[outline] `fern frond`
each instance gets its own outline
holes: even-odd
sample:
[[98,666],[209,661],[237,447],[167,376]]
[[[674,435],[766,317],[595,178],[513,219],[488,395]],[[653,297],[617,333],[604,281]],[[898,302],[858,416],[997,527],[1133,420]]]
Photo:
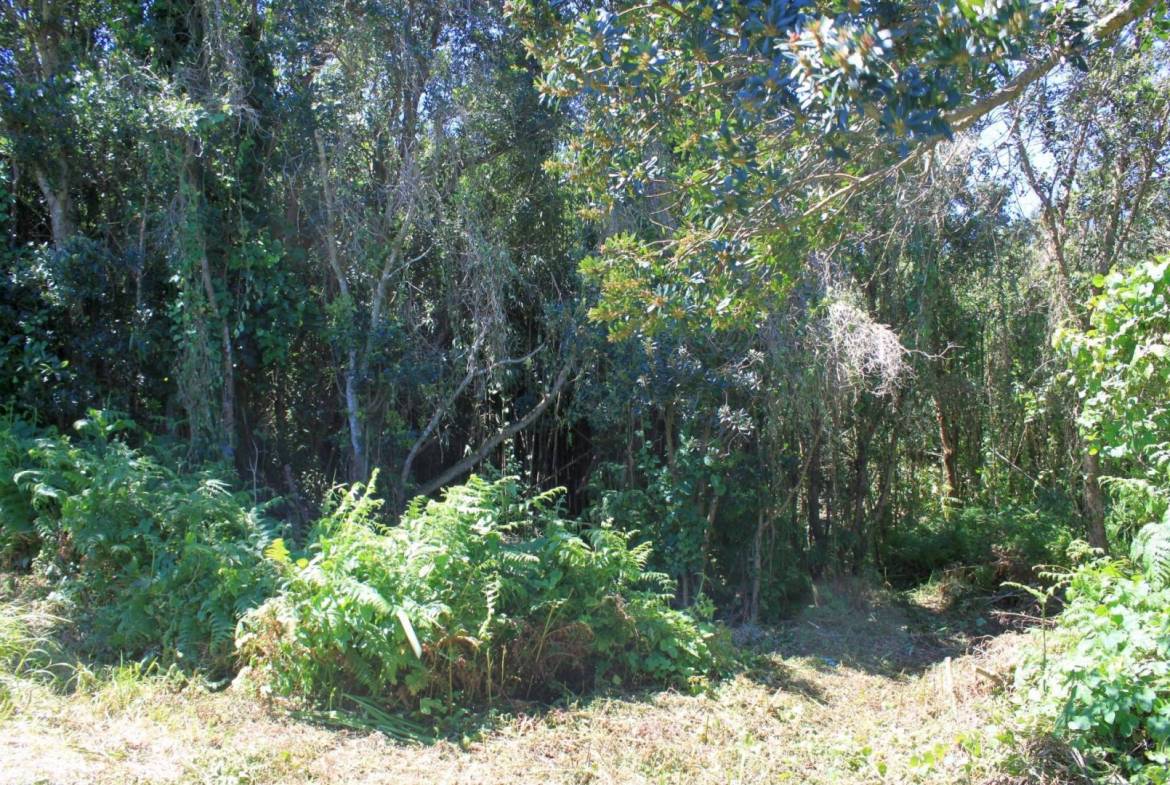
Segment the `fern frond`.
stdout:
[[1170,586],[1170,513],[1162,522],[1148,524],[1140,529],[1134,539],[1131,551],[1132,560],[1141,567],[1152,583],[1161,586]]

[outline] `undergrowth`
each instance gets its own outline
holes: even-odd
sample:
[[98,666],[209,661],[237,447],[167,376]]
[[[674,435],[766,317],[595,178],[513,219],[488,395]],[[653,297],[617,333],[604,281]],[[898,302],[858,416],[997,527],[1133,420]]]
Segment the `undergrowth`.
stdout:
[[1138,785],[1160,785],[1170,781],[1170,585],[1158,559],[1146,560],[1140,543],[1159,542],[1170,522],[1151,524],[1135,548],[1135,560],[1098,558],[1060,577],[1060,583],[1066,586],[1066,606],[1053,629],[1037,631],[1032,649],[1017,673],[1014,697],[1019,714],[1080,752],[1087,773],[1100,781],[1122,781]]
[[382,526],[377,515],[379,504],[369,487],[356,486],[335,499],[333,509],[317,525],[308,557],[297,558],[279,541],[267,551],[281,573],[281,591],[241,621],[237,641],[241,656],[264,687],[280,695],[314,699],[317,705],[411,710],[426,715],[449,715],[463,707],[481,705],[500,698],[538,699],[603,683],[630,685],[649,683],[696,687],[718,666],[716,627],[709,622],[710,610],[682,611],[670,608],[670,580],[645,568],[650,545],[630,546],[629,535],[608,527],[581,529],[556,514],[556,491],[526,497],[514,477],[490,482],[472,476],[466,485],[450,488],[441,500],[415,500],[396,527]]
[[206,472],[180,473],[145,450],[131,447],[124,437],[131,424],[94,411],[76,424],[76,438],[36,431],[15,420],[0,424],[0,552],[11,565],[29,567],[50,580],[82,610],[89,644],[99,653],[187,662],[212,670],[226,670],[233,665],[233,634],[238,617],[270,593],[275,572],[261,553],[272,538],[271,525],[245,495],[231,492],[226,484]]
[[1002,581],[1034,582],[1033,565],[1063,562],[1065,552],[1070,540],[1070,529],[1066,515],[1044,509],[1009,506],[994,508],[972,505],[922,518],[891,530],[881,545],[881,563],[889,579],[897,585],[912,586],[953,569],[964,569],[966,579],[979,589],[993,589]]
[[[542,700],[587,689],[597,684],[697,687],[713,672],[719,658],[710,602],[684,612],[671,607],[673,583],[645,566],[652,548],[609,526],[581,527],[557,515],[556,492],[532,495],[511,478],[490,483],[476,478],[447,491],[442,501],[415,500],[396,526],[387,526],[369,486],[338,491],[313,529],[304,556],[292,554],[260,507],[206,470],[179,471],[180,462],[148,443],[137,447],[132,423],[93,411],[68,437],[11,419],[0,423],[0,559],[4,566],[33,572],[76,612],[76,629],[88,657],[170,670],[175,666],[222,677],[244,663],[276,694],[302,697],[318,719],[380,728],[392,735],[417,737],[420,726],[401,716],[402,709],[448,717],[503,699]],[[8,621],[0,658],[23,639],[16,619]]]
[[1018,674],[1016,695],[1021,716],[1034,718],[1038,727],[1069,743],[1083,757],[1086,773],[1099,781],[1154,785],[1170,782],[1170,517],[1165,517],[1170,488],[1170,411],[1165,394],[1170,377],[1170,355],[1165,344],[1170,326],[1170,261],[1164,258],[1098,277],[1088,330],[1063,329],[1056,343],[1068,356],[1071,382],[1082,401],[1078,424],[1082,437],[1110,472],[1106,482],[1118,502],[1111,519],[1119,534],[1135,531],[1129,559],[1098,558],[1061,577],[1060,584],[1067,584],[1067,606],[1052,631],[1041,631],[1032,656]]

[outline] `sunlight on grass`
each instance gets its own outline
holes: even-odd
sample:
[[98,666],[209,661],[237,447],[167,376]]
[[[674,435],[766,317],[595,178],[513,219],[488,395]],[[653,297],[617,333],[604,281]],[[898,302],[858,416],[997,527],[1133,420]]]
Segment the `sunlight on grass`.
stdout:
[[762,628],[742,650],[745,669],[695,696],[667,690],[603,695],[544,708],[523,702],[500,706],[469,734],[424,745],[402,744],[364,728],[343,729],[294,718],[272,708],[249,689],[235,687],[215,692],[175,671],[131,663],[100,665],[76,659],[64,679],[59,665],[43,671],[45,663],[68,661],[70,653],[53,642],[54,617],[20,600],[3,605],[3,685],[19,699],[8,701],[0,754],[20,753],[20,763],[7,774],[12,785],[52,782],[221,784],[441,782],[512,783],[835,783],[980,783],[1011,754],[1001,723],[999,687],[1007,681],[1021,637],[1010,633],[964,654],[949,637],[930,637],[945,629],[928,608],[908,602],[900,595],[853,584],[822,585],[813,604],[785,626]]

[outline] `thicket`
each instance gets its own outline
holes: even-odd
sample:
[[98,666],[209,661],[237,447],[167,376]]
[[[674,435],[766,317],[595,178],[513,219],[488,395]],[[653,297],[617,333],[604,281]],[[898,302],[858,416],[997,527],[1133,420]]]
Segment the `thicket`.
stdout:
[[[1038,645],[1017,675],[1017,696],[1023,713],[1044,723],[1086,753],[1092,770],[1104,780],[1119,775],[1136,784],[1170,782],[1170,517],[1146,520],[1133,538],[1128,558],[1098,558],[1059,578],[1057,589],[1067,586],[1067,605],[1051,632],[1040,632]],[[1148,500],[1130,509],[1163,510],[1170,487],[1170,386],[1170,263],[1165,258],[1102,276],[1094,283],[1100,288],[1087,326],[1066,331],[1059,340],[1071,360],[1070,380],[1085,401],[1080,422],[1093,449],[1101,452],[1131,493],[1144,493]]]
[[303,557],[294,556],[263,508],[214,477],[215,467],[179,470],[179,458],[157,444],[131,445],[143,438],[129,421],[93,410],[70,437],[39,429],[11,416],[0,423],[0,552],[8,569],[32,569],[75,603],[89,648],[101,656],[147,658],[223,673],[244,662],[271,690],[315,703],[371,711],[406,709],[446,715],[501,698],[543,699],[604,684],[698,686],[718,668],[720,643],[709,600],[682,611],[671,607],[675,586],[668,576],[646,568],[653,546],[609,525],[586,526],[562,518],[557,502],[561,490],[533,494],[513,477],[490,482],[475,477],[446,491],[441,500],[416,499],[393,526],[369,484],[336,491],[307,537]]
[[[1100,490],[1074,427],[1078,404],[1055,380],[1049,328],[1084,303],[1093,275],[1148,253],[1166,227],[1166,54],[1149,0],[1105,8],[1005,1],[989,16],[970,3],[907,6],[732,2],[632,5],[615,15],[594,3],[369,0],[356,15],[349,0],[199,0],[114,6],[101,0],[13,4],[0,25],[0,399],[28,418],[65,430],[90,407],[115,407],[202,460],[215,459],[305,527],[334,483],[365,480],[378,467],[392,513],[475,472],[517,473],[533,488],[565,486],[567,510],[655,541],[651,564],[676,580],[684,603],[704,593],[727,619],[776,619],[823,573],[868,571],[884,558],[899,581],[987,556],[987,540],[1022,541],[1030,509],[1072,510],[1066,526],[1103,532]],[[1011,133],[979,135],[980,101],[943,143],[948,116],[1016,71],[1036,80],[1015,95]],[[1066,55],[1030,69],[1033,54],[1052,45]],[[1010,208],[1021,193],[1045,208],[1043,216]],[[954,522],[979,541],[969,549],[946,534]],[[928,541],[903,560],[896,553],[918,534]],[[877,46],[874,31],[889,29],[898,47]],[[714,29],[739,30],[743,39],[705,38]],[[695,81],[696,66],[728,77]],[[1103,18],[1102,39],[1084,48]],[[833,37],[814,30],[834,18]],[[1119,540],[1134,528],[1115,519]]]
[[1060,510],[1006,504],[1000,507],[973,505],[956,509],[946,507],[912,521],[907,521],[888,534],[881,544],[879,563],[885,578],[896,585],[909,586],[949,570],[960,570],[969,582],[986,589],[994,588],[1004,581],[1031,581],[1033,565],[1053,565],[1067,562],[1066,551],[1072,537],[1069,521],[1074,512],[1068,509]]
[[234,492],[209,470],[182,472],[171,467],[172,456],[129,445],[133,426],[125,420],[96,411],[76,424],[76,437],[40,431],[16,419],[0,422],[0,554],[9,567],[30,567],[53,582],[76,603],[90,632],[88,644],[103,654],[181,660],[214,671],[228,669],[234,663],[233,636],[238,617],[270,593],[276,572],[262,557],[276,527],[246,494]]
[[[262,556],[275,533],[265,509],[308,529],[335,484],[383,477],[388,519],[474,472],[517,474],[529,488],[565,487],[565,513],[593,525],[577,530],[552,512],[531,514],[551,531],[569,530],[595,553],[626,549],[675,582],[680,607],[710,597],[724,620],[775,620],[823,575],[877,571],[902,584],[958,567],[990,584],[1054,559],[1075,535],[1121,549],[1167,507],[1163,339],[1127,355],[1126,342],[1167,333],[1154,270],[1089,317],[1090,295],[1119,287],[1108,273],[1165,248],[1170,207],[1170,106],[1164,2],[935,4],[800,2],[547,3],[542,0],[366,0],[295,1],[13,2],[0,11],[0,401],[38,428],[10,420],[0,443],[1,558],[64,581],[93,610],[95,637],[112,649],[228,664],[234,619],[275,592],[292,614],[314,597],[297,562]],[[284,547],[328,566],[339,585],[355,564],[406,535],[338,526]],[[688,671],[686,657],[663,666],[635,639],[623,648],[633,665],[590,650],[589,677],[550,671],[553,681]],[[56,436],[93,406],[124,409],[144,430]],[[496,626],[484,654],[460,654],[497,693],[499,657],[525,635]],[[323,697],[364,691],[356,676],[322,666],[295,689]],[[1067,354],[1053,349],[1052,328],[1069,321],[1083,337]],[[546,534],[505,529],[500,554],[532,546]],[[317,666],[276,647],[264,656],[287,674]],[[485,612],[444,597],[464,627],[477,633]],[[282,503],[263,509],[216,477]],[[516,598],[515,620],[549,598]],[[377,588],[392,608],[402,589]]]
[[490,482],[473,476],[466,485],[449,488],[440,500],[416,499],[396,526],[384,526],[370,487],[355,486],[334,499],[334,508],[316,524],[307,557],[295,558],[279,540],[267,551],[281,572],[281,591],[242,620],[237,645],[256,678],[279,694],[313,698],[330,705],[371,698],[381,705],[442,715],[499,698],[546,698],[563,692],[589,689],[599,682],[632,686],[649,683],[693,687],[714,673],[719,645],[708,604],[677,611],[670,606],[674,586],[667,576],[647,570],[651,544],[630,545],[630,536],[607,525],[586,528],[561,518],[556,509],[557,491],[527,496],[514,477]]

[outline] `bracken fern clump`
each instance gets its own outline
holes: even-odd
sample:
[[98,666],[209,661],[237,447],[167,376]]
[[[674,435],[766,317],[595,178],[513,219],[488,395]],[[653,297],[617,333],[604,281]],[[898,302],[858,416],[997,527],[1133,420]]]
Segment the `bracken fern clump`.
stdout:
[[149,449],[131,447],[122,436],[133,425],[96,410],[75,425],[77,436],[70,438],[15,421],[0,423],[0,563],[30,567],[77,601],[92,649],[106,655],[155,658],[221,671],[232,665],[235,624],[244,611],[260,603],[273,588],[274,571],[262,552],[272,538],[272,524],[245,494],[236,493],[210,472],[180,473]]
[[283,590],[240,621],[237,643],[242,658],[267,687],[280,694],[335,702],[345,698],[373,699],[383,706],[438,713],[503,697],[544,698],[566,688],[585,689],[597,681],[691,685],[702,681],[715,667],[714,626],[696,614],[669,607],[670,580],[645,568],[649,545],[630,546],[628,535],[607,527],[581,529],[557,515],[554,504],[559,490],[526,497],[513,477],[489,482],[473,476],[466,485],[450,488],[441,500],[415,500],[396,527],[379,524],[376,513],[379,503],[368,488],[356,486],[338,498],[331,513],[318,523],[309,558],[294,559],[279,541],[268,551],[283,573]]

